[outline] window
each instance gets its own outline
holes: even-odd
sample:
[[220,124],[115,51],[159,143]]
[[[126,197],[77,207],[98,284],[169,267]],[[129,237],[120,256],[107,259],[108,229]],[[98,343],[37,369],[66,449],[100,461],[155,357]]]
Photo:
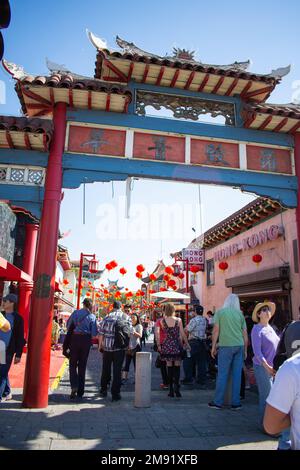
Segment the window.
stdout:
[[215,273],[214,260],[212,259],[206,261],[207,282],[207,286],[211,286],[215,284]]

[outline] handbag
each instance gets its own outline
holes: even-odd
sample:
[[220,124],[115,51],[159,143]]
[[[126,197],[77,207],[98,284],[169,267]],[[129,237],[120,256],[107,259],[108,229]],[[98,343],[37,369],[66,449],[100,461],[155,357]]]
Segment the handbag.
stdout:
[[158,355],[155,361],[155,367],[160,369],[162,365],[162,361],[160,355]]
[[65,357],[69,359],[70,357],[70,352],[71,338],[74,330],[76,326],[74,323],[72,323],[67,332],[64,339],[62,348],[62,352]]
[[68,330],[65,337],[62,348],[62,354],[68,359],[70,359],[71,351],[71,339],[76,326],[80,325],[80,324],[90,313],[89,311],[76,325],[73,321],[72,323],[68,329]]
[[132,357],[133,357],[136,352],[137,347],[136,349],[136,347],[132,349],[127,349],[126,351],[126,355]]

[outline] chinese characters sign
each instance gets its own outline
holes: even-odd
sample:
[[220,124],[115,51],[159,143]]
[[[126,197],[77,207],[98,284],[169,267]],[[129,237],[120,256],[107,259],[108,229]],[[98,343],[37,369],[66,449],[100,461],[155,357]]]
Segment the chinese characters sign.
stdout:
[[126,131],[122,130],[114,130],[88,127],[70,126],[68,150],[72,152],[101,155],[117,156],[120,157],[124,156],[125,152]]
[[290,148],[266,147],[258,145],[243,145],[243,155],[239,155],[241,151],[239,143],[187,137],[160,133],[156,134],[149,131],[142,132],[137,130],[131,130],[130,134],[124,129],[109,129],[105,128],[70,124],[68,138],[68,152],[91,155],[121,157],[182,164],[212,166],[227,169],[239,169],[269,173],[293,174]]
[[192,139],[191,144],[191,164],[198,164],[218,166],[232,168],[239,168],[239,148],[238,144],[220,142]]
[[279,173],[292,174],[291,158],[290,151],[287,149],[270,148],[250,145],[247,145],[247,169],[252,170],[267,172]]
[[185,163],[185,139],[181,137],[177,137],[160,135],[156,135],[136,132],[134,136],[134,144],[133,157],[161,161],[165,161],[181,163]]

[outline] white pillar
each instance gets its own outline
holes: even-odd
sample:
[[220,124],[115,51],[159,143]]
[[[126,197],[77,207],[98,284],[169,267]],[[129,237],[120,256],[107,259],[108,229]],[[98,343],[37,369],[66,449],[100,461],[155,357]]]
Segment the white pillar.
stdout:
[[138,352],[136,355],[136,361],[135,384],[135,401],[134,406],[143,408],[144,407],[151,407],[151,372],[152,354],[149,352]]

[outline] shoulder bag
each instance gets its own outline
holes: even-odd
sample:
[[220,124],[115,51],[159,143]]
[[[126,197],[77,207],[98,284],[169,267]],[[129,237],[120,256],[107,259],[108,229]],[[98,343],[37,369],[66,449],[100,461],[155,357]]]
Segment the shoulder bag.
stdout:
[[74,320],[72,323],[68,329],[68,330],[65,336],[62,348],[62,352],[65,357],[69,359],[71,354],[71,349],[70,351],[71,343],[71,339],[74,331],[77,325],[78,326],[90,313],[89,311],[76,325],[74,322]]

